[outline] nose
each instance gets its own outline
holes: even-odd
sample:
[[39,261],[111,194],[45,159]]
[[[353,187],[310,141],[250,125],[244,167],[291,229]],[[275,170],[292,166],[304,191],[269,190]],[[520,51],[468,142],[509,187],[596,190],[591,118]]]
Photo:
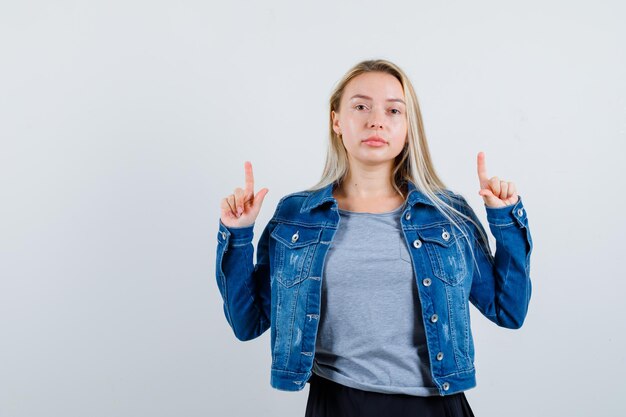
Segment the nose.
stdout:
[[378,110],[372,110],[369,117],[368,122],[368,127],[371,128],[378,129],[382,129],[383,125],[382,121],[383,117]]

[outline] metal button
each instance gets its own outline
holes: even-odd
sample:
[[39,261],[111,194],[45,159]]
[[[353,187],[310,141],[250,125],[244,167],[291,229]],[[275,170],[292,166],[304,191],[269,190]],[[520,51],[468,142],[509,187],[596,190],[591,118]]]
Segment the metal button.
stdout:
[[521,217],[523,214],[523,208],[522,210],[521,208],[517,210],[517,215]]
[[442,386],[445,391],[449,390],[450,386],[451,385],[447,382],[444,382]]
[[293,244],[294,243],[298,240],[299,236],[299,231],[295,231],[297,232],[292,236],[291,240]]
[[438,319],[438,315],[437,314],[433,314],[431,317],[431,322],[435,323],[435,321],[436,323]]
[[405,216],[406,221],[407,220],[410,220],[411,216],[410,212],[407,212]]
[[442,234],[443,239],[447,241],[450,237],[449,233],[448,232],[444,230],[444,232]]
[[442,352],[439,352],[436,357],[437,360],[441,361],[443,359],[444,355]]
[[422,246],[422,242],[418,239],[416,239],[415,241],[414,239],[413,246],[416,248],[420,248]]
[[226,240],[226,234],[223,230],[221,233],[222,239]]
[[425,278],[423,281],[423,285],[426,286],[430,286],[431,284],[431,279],[429,278]]

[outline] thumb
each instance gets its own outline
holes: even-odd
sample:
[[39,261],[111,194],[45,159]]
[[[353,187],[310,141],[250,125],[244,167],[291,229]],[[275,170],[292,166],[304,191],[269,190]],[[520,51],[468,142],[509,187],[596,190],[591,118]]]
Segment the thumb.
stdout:
[[259,191],[255,196],[254,199],[254,205],[258,207],[259,209],[262,204],[265,197],[269,190],[266,188],[264,188],[260,190]]
[[490,189],[482,189],[477,193],[482,196],[485,204],[490,207],[497,207],[502,205],[502,204],[501,200],[494,195]]

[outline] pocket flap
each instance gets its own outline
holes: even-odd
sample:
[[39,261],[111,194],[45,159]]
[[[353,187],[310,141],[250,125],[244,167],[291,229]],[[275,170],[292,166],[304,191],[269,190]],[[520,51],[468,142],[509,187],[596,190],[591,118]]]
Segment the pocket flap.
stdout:
[[433,242],[445,247],[449,247],[457,238],[457,232],[453,231],[452,227],[445,225],[438,225],[434,226],[431,226],[416,230],[422,240],[428,242]]
[[318,228],[311,228],[298,225],[294,225],[279,223],[274,229],[270,235],[290,248],[296,248],[305,246],[319,241],[320,239],[322,229]]

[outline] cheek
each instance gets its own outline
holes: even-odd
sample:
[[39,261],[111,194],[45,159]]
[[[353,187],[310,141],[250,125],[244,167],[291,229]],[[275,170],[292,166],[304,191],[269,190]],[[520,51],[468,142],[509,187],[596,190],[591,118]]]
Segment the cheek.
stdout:
[[398,118],[394,120],[394,126],[396,126],[400,129],[406,129],[407,127],[407,122],[406,117],[401,117],[403,118]]
[[404,123],[400,123],[397,127],[396,133],[400,147],[403,147],[405,143],[408,139],[408,126],[407,124],[403,122]]
[[352,115],[345,120],[345,125],[349,126],[349,128],[353,130],[358,128],[362,126],[366,118],[361,115],[356,114],[358,115]]
[[401,138],[395,142],[395,144],[394,149],[398,151],[399,153],[404,147],[406,142],[406,138],[403,139]]
[[391,124],[391,126],[395,136],[402,137],[406,137],[406,136],[408,132],[408,126],[406,122],[406,120],[397,120]]

